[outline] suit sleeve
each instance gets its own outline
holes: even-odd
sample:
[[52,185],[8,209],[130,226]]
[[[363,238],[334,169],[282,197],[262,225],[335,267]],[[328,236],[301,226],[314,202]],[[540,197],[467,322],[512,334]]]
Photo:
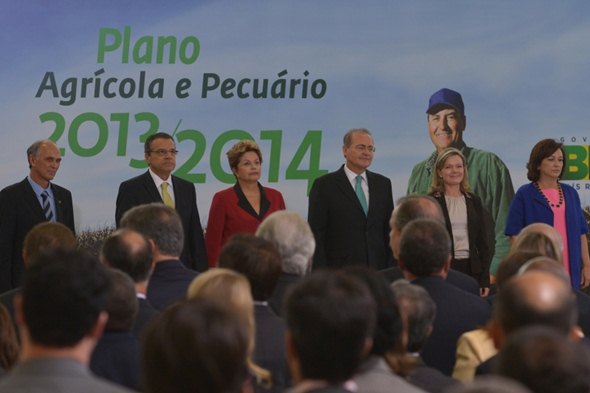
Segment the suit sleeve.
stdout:
[[224,230],[226,222],[225,218],[227,213],[226,210],[222,195],[220,193],[216,193],[213,198],[210,208],[205,238],[208,255],[208,263],[209,267],[215,267],[219,257]]
[[385,214],[385,218],[383,230],[384,238],[385,250],[385,254],[387,257],[386,266],[389,267],[393,266],[394,260],[392,251],[390,247],[390,226],[389,224],[390,218],[394,209],[394,206],[391,181],[387,178],[387,185],[386,189],[388,194],[386,199]]
[[75,223],[73,209],[73,204],[72,195],[70,191],[66,189],[60,189],[59,196],[56,202],[58,206],[59,216],[59,221],[71,229],[75,235]]
[[[492,256],[491,258],[493,248],[494,250],[494,245],[490,243],[490,231],[494,228],[490,225],[483,225],[477,225],[478,231],[476,245],[482,267],[482,280],[479,284],[483,287],[489,286],[489,272]],[[478,218],[480,219],[480,222],[484,222],[487,213],[484,208],[479,197],[474,195],[474,203]]]
[[121,219],[126,211],[130,210],[134,206],[138,204],[134,199],[133,194],[127,182],[124,182],[120,184],[116,201],[116,206],[115,217],[116,227],[119,228]]
[[189,235],[189,245],[193,259],[193,268],[199,272],[203,272],[207,270],[207,263],[208,259],[204,236],[199,213],[198,210],[196,196],[196,192],[193,184],[190,184],[190,190],[192,195],[191,212],[190,222],[188,231]]
[[309,197],[308,214],[308,222],[314,235],[316,243],[316,247],[313,259],[313,268],[316,269],[322,266],[326,266],[327,260],[325,246],[325,241],[328,222],[328,204],[322,190],[322,179],[316,179],[311,189]]
[[0,192],[0,277],[0,294],[13,288],[12,281],[12,257],[15,250],[13,249],[15,241],[16,210],[12,204],[11,198],[7,194],[6,192]]
[[516,194],[511,203],[509,211],[506,222],[505,235],[508,236],[516,236],[524,226],[526,226],[524,215],[524,204],[523,191],[519,190]]

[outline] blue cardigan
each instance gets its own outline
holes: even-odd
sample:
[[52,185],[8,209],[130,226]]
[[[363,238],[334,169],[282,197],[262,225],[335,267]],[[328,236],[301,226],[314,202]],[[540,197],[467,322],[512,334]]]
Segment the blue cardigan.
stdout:
[[[508,236],[514,236],[518,234],[522,228],[532,223],[539,222],[545,223],[554,226],[554,221],[553,214],[551,208],[544,197],[539,192],[531,182],[520,187],[513,199],[510,208],[505,233]],[[564,196],[566,211],[566,225],[571,279],[573,288],[580,288],[581,272],[582,268],[581,247],[580,235],[588,233],[588,226],[583,214],[579,197],[575,189],[569,185],[561,184]]]

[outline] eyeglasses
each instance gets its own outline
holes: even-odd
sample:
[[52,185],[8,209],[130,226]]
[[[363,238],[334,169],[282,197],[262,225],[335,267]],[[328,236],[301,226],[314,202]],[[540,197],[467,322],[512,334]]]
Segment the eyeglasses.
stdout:
[[160,156],[164,156],[168,154],[170,154],[174,156],[176,156],[178,152],[178,150],[174,149],[168,149],[170,150],[164,149],[159,149],[155,150],[150,150],[149,153],[154,153]]
[[355,144],[354,149],[360,152],[363,151],[373,152],[373,154],[376,150],[376,148],[374,146],[370,145],[369,146],[365,145],[356,145]]

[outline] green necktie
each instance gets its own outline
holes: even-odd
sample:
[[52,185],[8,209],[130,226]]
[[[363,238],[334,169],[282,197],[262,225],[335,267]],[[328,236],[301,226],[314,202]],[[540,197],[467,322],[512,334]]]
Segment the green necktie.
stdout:
[[162,191],[162,195],[164,204],[174,209],[175,208],[175,204],[173,200],[168,191],[168,183],[164,181],[161,185]]
[[366,216],[368,212],[368,207],[366,197],[362,188],[362,180],[363,180],[362,176],[358,175],[357,177],[356,175],[356,181],[355,192],[359,200],[365,214]]

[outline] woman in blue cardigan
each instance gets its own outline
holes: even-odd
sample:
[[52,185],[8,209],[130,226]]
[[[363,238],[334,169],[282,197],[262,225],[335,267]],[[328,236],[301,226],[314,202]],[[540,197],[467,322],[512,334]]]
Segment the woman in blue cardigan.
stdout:
[[590,284],[590,260],[586,235],[588,231],[588,226],[581,208],[579,196],[574,188],[559,182],[565,167],[565,155],[561,144],[551,139],[543,139],[533,147],[527,167],[527,176],[531,183],[521,186],[515,196],[510,207],[505,234],[514,237],[526,226],[532,223],[541,222],[554,226],[561,236],[564,244],[563,257],[564,268],[570,276],[572,286],[576,288],[585,287]]

